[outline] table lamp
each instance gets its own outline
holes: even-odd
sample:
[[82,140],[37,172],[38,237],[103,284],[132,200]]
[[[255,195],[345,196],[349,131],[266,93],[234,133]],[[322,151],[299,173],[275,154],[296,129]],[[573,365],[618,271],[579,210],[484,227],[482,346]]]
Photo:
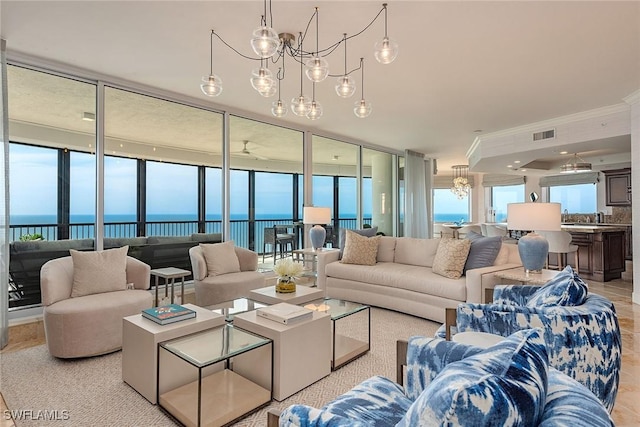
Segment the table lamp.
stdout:
[[331,209],[327,207],[304,207],[303,212],[303,223],[313,225],[309,233],[310,240],[313,248],[315,250],[323,248],[326,236],[326,229],[320,225],[328,224],[331,220]]
[[547,258],[549,245],[545,237],[535,232],[538,231],[561,231],[561,214],[560,203],[511,203],[507,205],[507,228],[510,230],[531,231],[518,240],[518,249],[523,266],[526,272],[531,273],[540,273],[545,264]]

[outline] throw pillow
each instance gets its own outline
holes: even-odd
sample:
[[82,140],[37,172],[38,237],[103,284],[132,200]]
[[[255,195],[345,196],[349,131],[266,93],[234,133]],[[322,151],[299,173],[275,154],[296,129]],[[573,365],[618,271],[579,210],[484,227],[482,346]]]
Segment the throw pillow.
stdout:
[[235,251],[235,245],[233,240],[221,243],[209,244],[200,243],[199,245],[203,252],[207,267],[207,276],[213,276],[230,273],[240,272],[239,260]]
[[347,264],[370,265],[375,265],[376,261],[379,241],[381,236],[365,237],[351,230],[346,230],[345,248],[341,262]]
[[464,267],[468,256],[471,244],[471,240],[463,239],[441,238],[438,247],[433,263],[432,269],[433,273],[452,279],[457,279],[462,276]]
[[101,251],[80,251],[69,249],[73,264],[73,279],[71,297],[77,297],[94,294],[107,292],[127,290],[126,269],[126,260],[129,247],[124,246],[120,248],[109,249]]
[[569,265],[534,293],[531,296],[527,301],[526,306],[532,308],[539,307],[562,306],[573,306],[582,305],[586,299],[588,294],[588,286]]
[[435,425],[442,426],[454,425],[463,426],[494,425],[499,426],[534,426],[539,424],[544,411],[547,390],[548,354],[542,332],[538,329],[528,329],[517,332],[494,346],[462,360],[448,364],[414,402],[397,426]]
[[467,270],[491,266],[494,264],[502,245],[502,239],[500,236],[486,237],[473,232],[467,233],[467,238],[471,243],[468,256],[463,271],[465,275]]
[[[349,230],[358,234],[362,236],[369,237],[374,237],[377,233],[378,228],[376,225],[375,227],[359,229]],[[340,249],[339,258],[342,258],[346,241],[346,233],[347,229],[341,227],[340,232]]]

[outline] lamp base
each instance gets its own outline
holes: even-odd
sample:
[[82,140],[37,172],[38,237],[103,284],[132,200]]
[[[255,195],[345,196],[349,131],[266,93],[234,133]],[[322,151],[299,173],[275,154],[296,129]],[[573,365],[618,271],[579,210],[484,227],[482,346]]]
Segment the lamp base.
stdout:
[[518,242],[518,250],[525,272],[530,273],[541,273],[547,259],[549,245],[545,237],[534,232],[533,232],[521,237]]
[[316,250],[322,248],[324,244],[326,236],[326,232],[325,228],[319,225],[315,225],[310,229],[309,234],[310,239],[313,249]]

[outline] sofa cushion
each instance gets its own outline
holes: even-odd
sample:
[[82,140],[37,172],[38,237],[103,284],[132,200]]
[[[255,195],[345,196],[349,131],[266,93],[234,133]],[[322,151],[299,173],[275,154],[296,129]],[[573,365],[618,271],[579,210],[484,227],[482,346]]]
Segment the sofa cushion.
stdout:
[[73,280],[71,294],[71,298],[107,292],[127,290],[126,271],[128,245],[120,248],[110,249],[99,251],[79,251],[71,249],[70,252],[73,262]]
[[488,267],[493,265],[499,253],[502,246],[502,239],[500,236],[488,237],[483,236],[479,234],[471,231],[467,233],[467,239],[470,240],[471,244],[465,265],[463,270],[463,274],[470,269]]
[[147,238],[147,243],[149,244],[166,243],[164,244],[173,243],[184,243],[192,241],[190,236],[151,236]]
[[193,241],[198,242],[217,243],[222,242],[222,234],[220,233],[194,233],[189,237]]
[[[368,228],[349,230],[356,233],[362,236],[371,237],[376,236],[378,228],[377,226],[375,227]],[[341,228],[340,231],[340,252],[339,257],[342,258],[346,242],[346,231],[349,229]]]
[[395,255],[395,250],[397,238],[389,236],[381,236],[378,245],[377,262],[393,262]]
[[571,266],[566,266],[563,270],[534,293],[527,301],[526,306],[532,308],[539,307],[562,306],[575,306],[583,304],[588,294],[588,286],[573,270]]
[[441,238],[438,247],[432,268],[434,273],[450,278],[455,279],[462,277],[464,268],[471,245],[471,241],[466,239],[455,239]]
[[402,237],[398,239],[397,237],[394,262],[403,264],[407,264],[428,267],[432,267],[439,243],[439,239],[424,239],[416,238]]
[[207,276],[215,276],[230,273],[240,272],[240,267],[238,258],[235,251],[235,245],[233,240],[222,243],[218,243],[210,244],[200,243],[207,267]]
[[483,425],[516,426],[535,426],[541,420],[546,399],[548,368],[548,357],[545,342],[540,329],[529,329],[517,332],[496,345],[477,354],[446,366],[412,404],[399,426],[434,425],[449,425],[472,426]]
[[343,256],[340,262],[347,264],[370,265],[375,265],[376,261],[379,241],[381,236],[367,237],[361,235],[351,230],[346,230],[346,238]]

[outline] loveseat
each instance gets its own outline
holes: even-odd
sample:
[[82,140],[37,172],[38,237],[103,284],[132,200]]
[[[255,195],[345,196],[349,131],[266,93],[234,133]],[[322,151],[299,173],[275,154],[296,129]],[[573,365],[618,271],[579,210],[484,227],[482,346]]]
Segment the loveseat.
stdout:
[[[94,250],[94,239],[71,239],[61,240],[15,241],[10,243],[10,263],[9,272],[11,289],[9,307],[41,304],[40,279],[41,268],[48,260],[69,256],[69,249],[84,251]],[[195,233],[185,236],[158,236],[123,238],[104,238],[104,250],[129,245],[128,255],[138,259],[154,269],[168,267],[174,267],[190,270],[191,266],[188,250],[200,243],[217,243],[222,241],[220,233]]]
[[522,266],[516,244],[502,243],[493,264],[487,267],[469,269],[461,278],[453,279],[434,273],[432,267],[441,239],[423,239],[404,237],[378,236],[379,240],[375,265],[347,264],[340,262],[340,253],[336,251],[319,252],[317,270],[318,275],[317,286],[326,290],[329,297],[353,301],[394,310],[444,323],[445,308],[454,308],[461,302],[481,303],[485,289],[494,287],[499,281],[493,274],[497,271]]
[[549,366],[546,346],[540,329],[528,329],[516,333],[488,349],[476,347],[435,338],[413,337],[408,342],[405,358],[399,350],[399,361],[406,360],[406,370],[399,368],[397,383],[379,375],[369,378],[321,408],[315,408],[304,405],[291,405],[279,414],[270,413],[268,426],[331,427],[393,426],[404,427],[437,426],[498,426],[509,425],[532,426],[577,426],[601,427],[614,425],[610,415],[599,400],[585,387],[571,378]]

